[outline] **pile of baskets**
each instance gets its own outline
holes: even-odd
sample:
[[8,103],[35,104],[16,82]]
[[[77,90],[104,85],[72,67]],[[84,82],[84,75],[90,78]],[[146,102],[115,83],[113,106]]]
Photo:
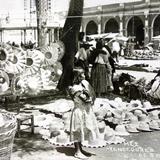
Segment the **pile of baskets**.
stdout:
[[7,112],[3,110],[0,110],[0,114],[2,115],[4,121],[3,125],[0,126],[0,160],[10,160],[11,158],[13,143],[17,127],[17,123],[16,118],[12,113]]

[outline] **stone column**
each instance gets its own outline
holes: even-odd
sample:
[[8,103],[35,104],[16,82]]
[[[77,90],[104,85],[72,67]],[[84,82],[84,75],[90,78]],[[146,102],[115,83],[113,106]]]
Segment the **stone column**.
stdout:
[[145,14],[145,20],[144,33],[144,44],[147,44],[149,41],[149,25],[148,18],[148,14]]
[[123,15],[120,15],[120,25],[119,32],[122,36],[123,34]]
[[98,6],[97,10],[99,11],[99,14],[97,18],[98,20],[98,34],[101,34],[102,32],[102,6]]

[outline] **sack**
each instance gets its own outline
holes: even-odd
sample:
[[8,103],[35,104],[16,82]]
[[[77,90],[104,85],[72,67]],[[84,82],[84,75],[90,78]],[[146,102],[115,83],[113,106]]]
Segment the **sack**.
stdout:
[[152,84],[150,92],[152,97],[157,98],[155,99],[160,99],[160,77],[157,77],[153,84]]

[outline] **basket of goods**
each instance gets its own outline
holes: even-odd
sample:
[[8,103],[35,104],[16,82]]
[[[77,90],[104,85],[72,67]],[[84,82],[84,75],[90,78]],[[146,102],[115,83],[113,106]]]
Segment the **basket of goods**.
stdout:
[[9,112],[3,111],[5,110],[0,110],[0,160],[10,160],[11,158],[11,156],[13,144],[14,139],[17,127],[17,123],[16,118],[14,115]]

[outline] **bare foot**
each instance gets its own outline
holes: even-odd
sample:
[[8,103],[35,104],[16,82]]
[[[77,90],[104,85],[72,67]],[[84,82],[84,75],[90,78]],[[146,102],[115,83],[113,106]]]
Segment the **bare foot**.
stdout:
[[84,154],[80,152],[76,152],[74,155],[74,157],[78,158],[79,159],[83,159],[84,160],[90,158],[84,155]]

